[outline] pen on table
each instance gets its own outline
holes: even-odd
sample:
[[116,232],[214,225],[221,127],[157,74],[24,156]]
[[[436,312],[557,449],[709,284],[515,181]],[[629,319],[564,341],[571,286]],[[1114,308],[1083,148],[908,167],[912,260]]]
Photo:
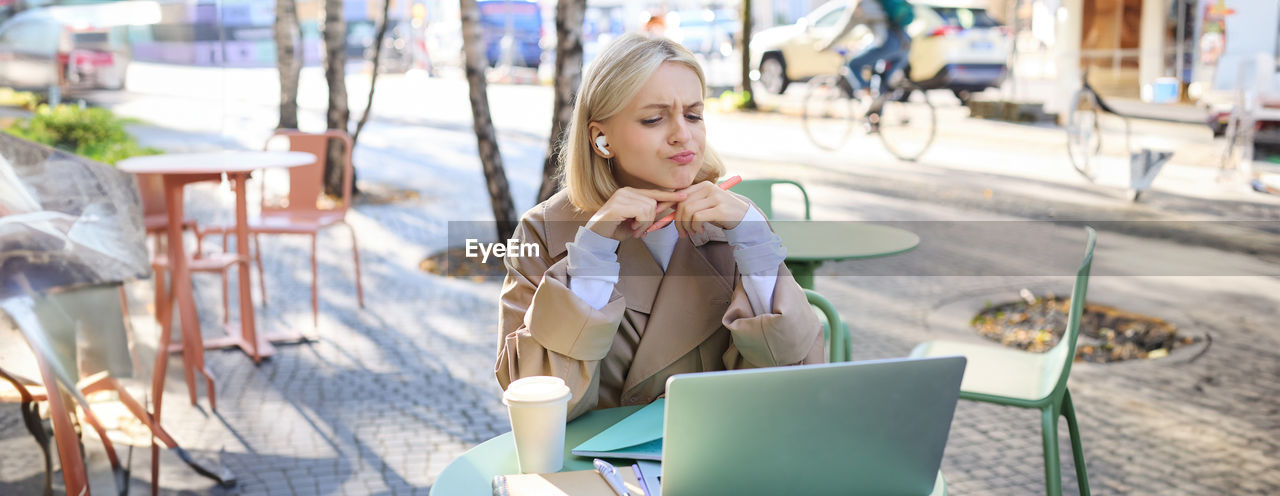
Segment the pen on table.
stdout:
[[[664,227],[676,218],[674,212],[663,217],[657,221],[647,229],[646,233],[655,231]],[[733,175],[718,185],[722,190],[728,190],[742,181],[741,177],[737,175]]]
[[651,496],[652,494],[648,486],[639,463],[637,461],[632,467],[635,475],[640,485],[642,492],[643,496]]
[[630,495],[616,469],[613,465],[601,459],[595,458],[593,463],[597,471],[615,493],[619,496],[630,496]]

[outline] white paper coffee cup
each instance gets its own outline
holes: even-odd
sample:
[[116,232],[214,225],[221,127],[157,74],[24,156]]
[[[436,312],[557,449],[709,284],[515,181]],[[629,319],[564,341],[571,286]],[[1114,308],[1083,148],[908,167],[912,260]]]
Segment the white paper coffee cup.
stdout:
[[570,390],[561,378],[550,376],[530,376],[512,382],[503,395],[503,402],[507,405],[517,452],[518,462],[521,473],[529,474],[558,472],[563,468],[565,428],[568,402],[572,396]]

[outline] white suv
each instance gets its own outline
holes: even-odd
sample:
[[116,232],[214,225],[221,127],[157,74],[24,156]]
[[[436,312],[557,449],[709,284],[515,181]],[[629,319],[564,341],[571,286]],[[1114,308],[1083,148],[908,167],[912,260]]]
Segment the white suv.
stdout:
[[[912,38],[908,71],[909,77],[926,89],[949,88],[964,100],[971,93],[998,86],[1004,81],[1009,50],[1009,30],[990,17],[980,3],[943,0],[920,0],[912,2],[915,8],[915,20],[905,29]],[[803,81],[817,75],[836,73],[843,59],[834,52],[817,52],[816,45],[834,35],[849,3],[843,0],[835,0],[819,7],[795,24],[766,29],[754,35],[751,44],[753,60],[753,76],[768,92],[781,94],[792,81]],[[869,31],[860,25],[840,42],[853,53],[871,41]]]

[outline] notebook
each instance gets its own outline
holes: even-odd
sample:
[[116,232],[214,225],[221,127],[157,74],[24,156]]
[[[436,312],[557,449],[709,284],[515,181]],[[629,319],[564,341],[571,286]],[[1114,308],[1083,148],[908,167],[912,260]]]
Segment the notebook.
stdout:
[[618,458],[641,460],[661,460],[663,444],[662,440],[665,399],[659,399],[644,407],[571,450],[572,454],[585,457]]
[[[598,472],[594,470],[574,471],[543,474],[520,474],[495,476],[493,483],[493,496],[614,496],[614,493]],[[618,466],[617,470],[627,488],[628,492],[635,495],[645,494],[631,467],[627,466]]]

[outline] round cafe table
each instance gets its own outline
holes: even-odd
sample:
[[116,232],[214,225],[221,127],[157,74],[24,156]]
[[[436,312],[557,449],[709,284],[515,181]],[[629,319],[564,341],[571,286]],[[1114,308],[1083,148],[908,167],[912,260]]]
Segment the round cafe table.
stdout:
[[[921,241],[916,234],[898,228],[864,222],[840,221],[806,221],[780,221],[772,223],[772,228],[780,238],[787,251],[785,262],[793,277],[802,288],[814,290],[814,272],[825,262],[882,257],[906,252],[915,248]],[[841,331],[845,337],[841,340],[833,340],[833,346],[842,349],[835,352],[847,361],[851,359],[851,350],[849,345],[852,341],[848,320],[841,320]]]
[[[173,302],[177,305],[182,329],[184,362],[191,403],[196,403],[196,389],[193,370],[201,370],[208,382],[208,395],[212,408],[216,409],[213,379],[203,364],[203,347],[237,346],[251,356],[256,364],[274,351],[269,341],[256,333],[249,272],[249,236],[245,184],[251,171],[268,168],[287,168],[315,163],[316,157],[310,153],[290,151],[220,151],[211,152],[165,154],[130,158],[119,162],[116,167],[126,172],[138,174],[156,174],[163,177],[168,223],[167,227],[169,259],[171,265]],[[203,341],[192,293],[190,273],[183,244],[182,225],[184,218],[183,188],[188,183],[220,179],[223,173],[234,183],[235,199],[235,224],[240,320],[240,334]],[[154,402],[159,403],[158,394]]]
[[[429,493],[434,496],[487,496],[492,494],[492,481],[495,476],[519,474],[514,443],[511,431],[484,442],[465,452],[448,465],[435,481]],[[639,405],[591,411],[567,424],[565,436],[565,462],[563,471],[594,470],[592,459],[571,454],[570,450],[641,408]],[[943,496],[947,494],[945,481],[939,471],[931,496]]]
[[903,253],[913,249],[921,242],[917,235],[903,229],[864,222],[838,221],[780,221],[771,223],[773,230],[777,233],[787,250],[786,263],[796,281],[805,289],[814,289],[814,271],[825,262],[882,257]]

